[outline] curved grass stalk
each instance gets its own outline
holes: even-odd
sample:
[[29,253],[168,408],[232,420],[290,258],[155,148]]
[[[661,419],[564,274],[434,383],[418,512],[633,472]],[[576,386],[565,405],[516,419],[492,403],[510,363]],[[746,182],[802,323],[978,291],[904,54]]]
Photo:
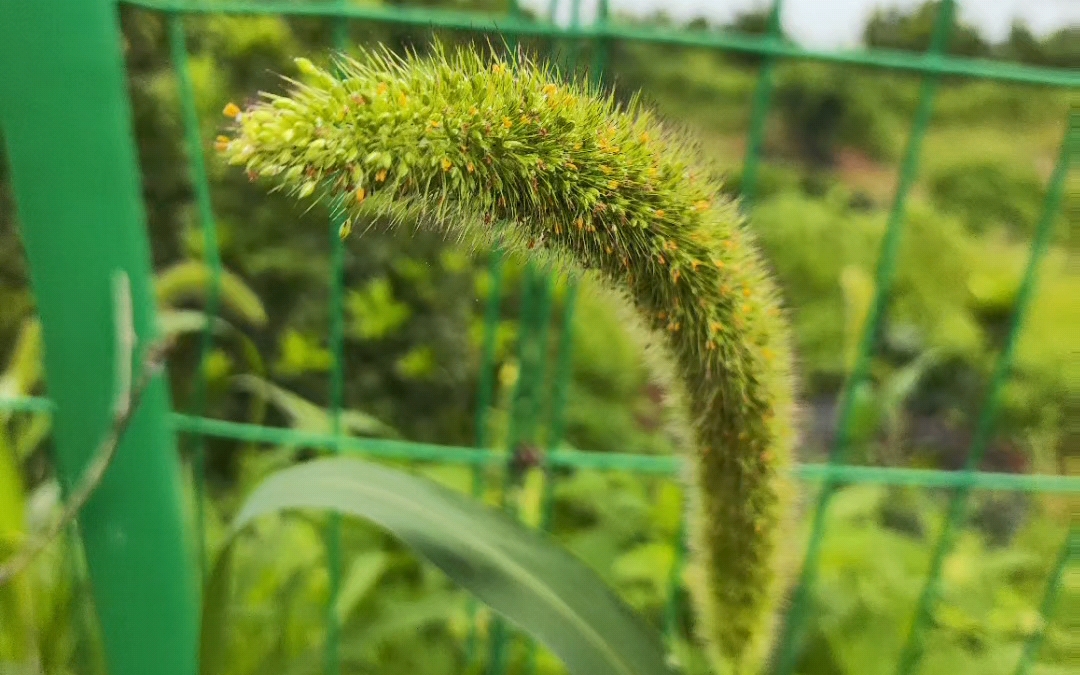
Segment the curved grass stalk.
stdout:
[[692,143],[664,128],[636,102],[624,108],[585,83],[562,83],[556,74],[518,56],[509,60],[465,50],[451,55],[436,45],[432,56],[400,58],[384,50],[336,59],[334,74],[298,58],[304,82],[291,81],[289,96],[267,94],[244,110],[230,103],[225,112],[235,119],[235,137],[218,137],[217,149],[234,165],[244,166],[253,181],[263,176],[301,200],[325,199],[352,215],[364,211],[404,222],[406,218],[476,243],[493,244],[594,274],[622,293],[663,345],[674,380],[681,384],[693,438],[694,524],[691,537],[697,579],[690,586],[699,616],[700,633],[715,658],[738,673],[759,668],[776,618],[778,545],[787,492],[780,479],[793,443],[794,404],[788,329],[779,309],[778,293],[734,204],[721,195],[718,184],[696,168]]

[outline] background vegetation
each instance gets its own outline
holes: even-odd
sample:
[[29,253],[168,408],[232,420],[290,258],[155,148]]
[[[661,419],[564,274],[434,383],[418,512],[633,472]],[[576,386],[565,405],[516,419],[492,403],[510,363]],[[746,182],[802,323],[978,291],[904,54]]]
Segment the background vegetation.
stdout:
[[[949,469],[962,465],[1027,252],[1074,92],[959,80],[942,83],[906,225],[898,277],[869,385],[861,392],[853,462]],[[835,405],[870,291],[877,250],[918,93],[917,76],[793,62],[779,66],[752,223],[790,303],[796,333],[805,418],[801,460],[820,461],[834,433]],[[350,432],[466,446],[473,444],[484,300],[492,284],[486,253],[461,250],[433,236],[397,237],[376,226],[349,243],[346,261],[346,400]],[[316,430],[327,425],[329,232],[326,213],[303,209],[211,161],[211,188],[222,255],[228,271],[222,324],[207,369],[206,415]],[[892,672],[943,516],[942,493],[856,485],[842,490],[832,508],[808,638],[801,648],[799,672],[809,675],[869,675]],[[1041,625],[1037,604],[1077,503],[1064,497],[976,492],[965,532],[948,563],[922,672],[931,675],[1010,673],[1024,639]],[[175,402],[192,410],[207,275],[197,262],[204,248],[183,146],[178,89],[162,17],[125,7],[122,14],[130,88],[164,322],[184,336],[169,367]],[[344,673],[464,673],[469,605],[445,578],[376,528],[348,521],[344,531],[345,581],[335,612],[342,622]],[[1005,395],[995,438],[981,469],[1076,474],[1080,376],[1073,335],[1080,319],[1076,240],[1080,187],[1074,170]],[[668,479],[581,470],[559,476],[552,522],[555,535],[655,624],[673,627],[673,645],[689,673],[705,673],[684,602],[666,600],[677,549],[682,490]],[[320,672],[328,582],[321,520],[265,519],[237,553],[233,600],[237,617],[229,674]],[[656,455],[679,452],[663,424],[664,390],[650,379],[641,352],[604,299],[585,286],[576,310],[565,447]],[[736,194],[759,60],[682,47],[612,43],[604,78],[624,97],[638,91],[670,121],[695,132]],[[19,584],[0,590],[0,672],[104,673],[78,548],[67,539],[56,543]],[[276,73],[292,74],[292,56],[328,49],[333,25],[317,19],[207,17],[186,21],[202,136],[209,146],[225,102],[279,86]],[[47,518],[58,505],[45,415],[0,413],[0,552]],[[33,309],[4,162],[0,160],[0,356],[2,395],[42,392]],[[207,441],[211,551],[226,521],[260,476],[303,455],[295,448]],[[1080,66],[1080,32],[1074,27],[1040,40],[1018,25],[1004,44],[993,44],[963,25],[950,43],[954,53],[1074,68]],[[503,440],[518,360],[523,264],[511,260],[504,273],[492,437]],[[1064,674],[1080,660],[1080,577],[1070,570],[1034,674]],[[880,12],[866,25],[866,44],[903,49],[926,47],[935,2],[908,13]],[[351,40],[423,47],[431,33],[357,22],[349,28]],[[531,471],[515,494],[523,519],[539,522],[542,480]],[[469,490],[468,469],[433,465],[416,469],[459,490]],[[589,63],[587,45],[532,44],[566,62]],[[422,4],[504,10],[501,0],[428,1]],[[526,643],[517,641],[510,672],[525,672]],[[755,33],[764,27],[761,16],[744,16],[734,28]],[[493,473],[483,498],[498,503],[503,488]],[[539,673],[561,672],[555,660],[540,654]],[[565,299],[561,282],[554,290],[556,313]],[[480,39],[457,33],[444,41]]]

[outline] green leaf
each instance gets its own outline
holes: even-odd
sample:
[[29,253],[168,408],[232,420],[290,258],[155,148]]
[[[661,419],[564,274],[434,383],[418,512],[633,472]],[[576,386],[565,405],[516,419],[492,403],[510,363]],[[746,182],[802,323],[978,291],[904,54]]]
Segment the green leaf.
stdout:
[[[156,291],[158,303],[163,306],[172,306],[181,301],[196,298],[205,302],[208,297],[212,278],[211,269],[200,261],[183,261],[157,274],[156,281]],[[260,327],[266,325],[267,313],[257,294],[237,275],[227,270],[222,270],[220,277],[220,301],[222,306],[250,325]]]
[[8,551],[16,550],[25,532],[25,499],[19,462],[4,427],[0,425],[0,547],[4,552],[0,557],[0,562],[5,559]]
[[940,350],[932,348],[923,352],[919,356],[891,375],[882,388],[882,403],[883,411],[887,417],[895,417],[915,391],[924,375],[940,361]]
[[843,346],[845,367],[849,373],[854,365],[865,322],[871,306],[875,289],[875,281],[866,271],[854,265],[849,265],[842,270],[840,282],[844,303],[844,342]]
[[399,328],[409,319],[411,312],[409,305],[395,299],[392,286],[388,278],[383,277],[370,280],[360,291],[350,291],[347,298],[347,307],[351,315],[350,330],[351,334],[359,339],[371,340],[384,338]]
[[335,611],[339,624],[343,624],[347,620],[354,610],[375,586],[389,564],[389,554],[384,551],[371,551],[363,554],[354,559],[339,593],[335,607]]
[[[198,310],[170,309],[166,308],[159,311],[157,317],[157,324],[159,332],[164,336],[170,337],[202,332],[205,328],[208,316],[203,312]],[[212,326],[214,332],[222,332],[230,328],[229,324],[219,318],[213,321]]]
[[[303,464],[277,472],[264,481],[248,499],[233,524],[234,536],[259,516],[299,508],[330,509],[369,520],[390,531],[485,603],[541,641],[563,660],[569,671],[578,675],[651,675],[671,672],[659,634],[622,602],[590,569],[543,534],[524,527],[503,514],[424,479],[374,464],[353,459],[333,458]],[[227,598],[219,595],[211,604],[204,620],[204,653],[221,656],[228,631],[223,619]],[[230,545],[220,554],[209,585],[212,590],[221,590],[231,555]],[[203,675],[217,673],[206,667],[220,662],[204,660]]]
[[41,324],[37,319],[27,319],[22,324],[6,369],[0,373],[0,397],[17,397],[30,393],[42,376],[42,347]]
[[319,344],[319,340],[305,335],[294,329],[287,329],[280,339],[280,356],[275,366],[275,370],[283,376],[296,376],[313,372],[326,372],[330,370],[333,360],[329,350]]
[[224,672],[232,634],[229,628],[229,606],[233,572],[232,539],[227,539],[221,552],[218,557],[203,593],[199,661],[201,675],[210,675]]
[[18,427],[18,433],[14,438],[14,445],[16,460],[21,462],[27,459],[49,435],[52,429],[52,419],[51,414],[33,414],[24,424]]
[[[290,425],[299,430],[315,433],[332,433],[331,419],[329,413],[324,409],[298,395],[255,375],[243,374],[231,379],[239,389],[268,400],[272,405],[289,418]],[[396,430],[372,416],[357,410],[348,409],[341,411],[341,429],[343,433],[370,436],[396,436]]]
[[396,603],[385,615],[354,636],[348,636],[350,642],[343,651],[343,659],[347,659],[355,653],[359,659],[365,653],[373,652],[386,641],[397,636],[412,633],[426,625],[441,621],[446,622],[461,606],[460,592],[439,592],[405,603]]

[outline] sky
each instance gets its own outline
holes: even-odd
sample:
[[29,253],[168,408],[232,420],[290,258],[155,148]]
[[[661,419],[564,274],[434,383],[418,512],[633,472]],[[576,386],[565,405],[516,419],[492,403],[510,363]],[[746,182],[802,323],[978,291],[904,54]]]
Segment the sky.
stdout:
[[[836,48],[857,46],[866,20],[876,7],[911,7],[920,5],[923,0],[784,0],[782,21],[786,32],[804,45],[809,47]],[[983,35],[994,41],[1005,40],[1013,19],[1023,19],[1036,35],[1043,35],[1069,25],[1080,25],[1080,0],[957,0],[961,20],[978,28]],[[766,6],[768,0],[609,0],[613,13],[649,15],[662,9],[675,20],[686,20],[703,16],[719,23],[725,22],[740,12]],[[594,15],[598,0],[580,0],[582,15],[586,19]],[[568,18],[573,0],[558,0],[560,23]],[[523,5],[538,9],[545,9],[551,0],[521,0]]]

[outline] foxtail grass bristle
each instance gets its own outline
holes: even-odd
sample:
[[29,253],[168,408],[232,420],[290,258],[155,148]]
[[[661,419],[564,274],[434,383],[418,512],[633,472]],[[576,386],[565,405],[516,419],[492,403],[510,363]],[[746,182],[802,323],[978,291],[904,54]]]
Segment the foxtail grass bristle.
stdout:
[[235,136],[218,138],[217,149],[230,163],[245,167],[252,179],[267,178],[302,200],[325,199],[348,218],[361,211],[440,228],[456,237],[491,244],[589,272],[623,292],[668,353],[674,380],[681,384],[695,446],[692,455],[694,506],[691,546],[698,580],[691,584],[701,636],[723,668],[746,674],[760,668],[776,616],[778,532],[786,502],[781,480],[793,445],[793,401],[789,331],[779,307],[778,292],[736,207],[694,160],[696,152],[688,140],[666,129],[635,101],[626,108],[583,81],[570,83],[519,55],[509,59],[463,50],[450,54],[437,45],[429,57],[398,57],[383,49],[335,59],[334,73],[298,58],[303,81],[292,81],[287,96],[267,94],[244,110],[230,107]]

